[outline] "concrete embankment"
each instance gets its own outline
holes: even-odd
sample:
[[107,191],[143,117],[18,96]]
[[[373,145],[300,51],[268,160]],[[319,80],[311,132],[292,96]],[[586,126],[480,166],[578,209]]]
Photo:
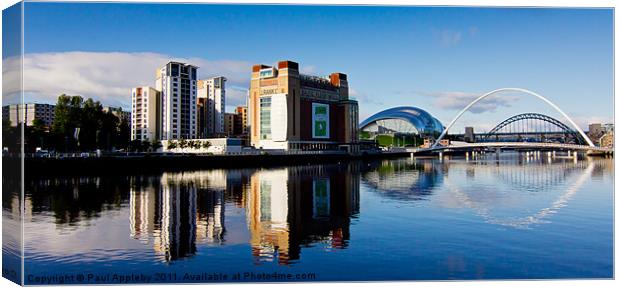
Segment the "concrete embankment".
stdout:
[[[380,153],[353,155],[342,153],[332,153],[330,154],[287,154],[253,155],[166,155],[149,154],[128,156],[116,156],[61,158],[24,158],[25,177],[33,176],[90,175],[121,174],[144,174],[168,171],[175,171],[226,168],[251,168],[331,163],[345,162],[356,160],[367,160],[404,157],[410,153]],[[11,173],[18,175],[20,158],[3,157],[3,165],[5,169],[5,176]]]

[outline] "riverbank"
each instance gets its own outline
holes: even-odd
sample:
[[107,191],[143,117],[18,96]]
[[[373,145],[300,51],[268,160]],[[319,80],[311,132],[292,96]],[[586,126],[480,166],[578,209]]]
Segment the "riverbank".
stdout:
[[[26,177],[32,176],[93,175],[118,174],[134,174],[155,173],[167,171],[177,171],[222,168],[247,168],[268,167],[346,162],[356,160],[365,160],[395,158],[409,156],[409,153],[374,153],[355,155],[344,153],[327,153],[323,154],[274,154],[252,155],[208,155],[186,154],[179,155],[159,154],[149,154],[125,156],[117,156],[57,158],[24,158]],[[11,171],[5,172],[18,172],[20,158],[3,157],[3,164],[5,168],[10,167]]]

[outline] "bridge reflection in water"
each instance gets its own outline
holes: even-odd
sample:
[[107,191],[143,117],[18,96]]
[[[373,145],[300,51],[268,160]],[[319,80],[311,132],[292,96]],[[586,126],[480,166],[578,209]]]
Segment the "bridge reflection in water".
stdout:
[[[437,160],[425,159],[411,159],[396,161],[382,161],[379,166],[373,166],[373,170],[363,173],[362,180],[374,191],[385,197],[411,201],[426,200],[436,195],[439,201],[446,201],[451,208],[464,208],[471,209],[487,223],[515,228],[529,228],[532,224],[549,223],[551,216],[567,205],[571,198],[579,191],[586,180],[605,169],[613,168],[611,161],[588,158],[582,162],[568,159],[528,158],[513,152],[500,158],[490,157],[472,161],[450,160],[438,164]],[[533,201],[540,200],[541,207],[535,211],[514,218],[514,214],[524,210],[521,206],[513,203],[523,200]],[[450,175],[451,173],[458,175],[464,174],[465,178]],[[506,214],[506,218],[501,218],[502,214]],[[523,191],[528,192],[524,197]]]

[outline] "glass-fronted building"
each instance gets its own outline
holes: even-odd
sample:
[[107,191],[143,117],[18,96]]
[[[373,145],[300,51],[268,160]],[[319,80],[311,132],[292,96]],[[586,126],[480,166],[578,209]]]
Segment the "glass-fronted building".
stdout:
[[429,113],[419,108],[410,106],[402,106],[388,109],[377,113],[364,120],[360,125],[360,138],[368,140],[378,140],[380,145],[398,145],[400,146],[421,144],[421,141],[415,141],[415,138],[421,139],[424,138],[436,138],[444,129],[443,124]]

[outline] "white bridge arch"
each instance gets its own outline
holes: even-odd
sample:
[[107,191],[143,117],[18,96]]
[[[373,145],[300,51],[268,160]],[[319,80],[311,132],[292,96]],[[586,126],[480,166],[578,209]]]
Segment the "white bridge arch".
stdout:
[[525,89],[519,88],[501,88],[489,92],[479,97],[473,101],[469,104],[462,110],[456,116],[443,131],[435,142],[431,147],[435,147],[439,142],[447,133],[448,131],[460,117],[474,105],[478,102],[487,97],[497,93],[508,91],[513,91],[520,92],[537,97],[552,107],[562,115],[565,119],[569,121],[572,126],[578,131],[581,136],[585,139],[589,146],[593,147],[595,146],[589,138],[577,124],[565,113],[557,106],[550,101],[544,97],[534,92]]

